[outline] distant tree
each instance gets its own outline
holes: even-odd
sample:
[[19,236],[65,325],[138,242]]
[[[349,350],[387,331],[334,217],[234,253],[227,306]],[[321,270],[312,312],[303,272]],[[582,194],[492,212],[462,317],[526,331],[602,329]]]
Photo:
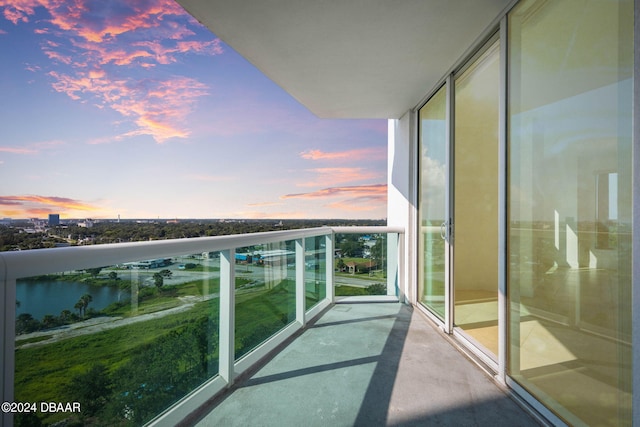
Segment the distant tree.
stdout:
[[81,313],[82,317],[85,317],[86,315],[87,308],[89,304],[92,300],[92,296],[89,294],[83,294],[85,295],[81,296],[75,308],[76,308],[79,303],[81,307]]
[[70,400],[80,402],[82,406],[82,415],[83,417],[96,415],[105,405],[110,399],[112,391],[112,383],[106,367],[101,364],[95,364],[87,371],[72,377],[67,386],[67,393]]
[[167,269],[164,269],[159,273],[162,277],[167,278],[171,278],[172,276],[172,271],[171,271]]
[[372,258],[380,260],[385,258],[387,249],[387,242],[386,235],[382,235],[377,238],[376,242],[371,249],[371,254]]
[[36,319],[34,319],[32,315],[28,313],[22,313],[17,317],[16,322],[16,334],[35,332],[34,331],[41,329],[41,323]]
[[68,322],[72,317],[72,312],[69,310],[62,310],[59,317],[60,321],[64,323]]
[[116,272],[112,271],[108,274],[109,279],[114,281],[118,280],[118,276]]
[[53,327],[57,325],[56,318],[56,317],[50,314],[48,314],[44,316],[42,320],[42,325],[44,329]]
[[102,269],[102,267],[96,267],[98,268],[93,268],[85,269],[85,273],[86,272],[92,276],[94,278],[96,278],[100,273]]
[[84,306],[82,301],[80,299],[74,306],[75,309],[78,310],[78,315],[81,316],[82,316],[82,311]]
[[158,290],[161,290],[164,284],[164,279],[162,274],[160,273],[155,273],[153,276],[155,286],[156,286]]
[[339,247],[341,250],[343,256],[348,257],[362,257],[363,251],[363,246],[361,242],[350,240],[346,240],[339,244]]

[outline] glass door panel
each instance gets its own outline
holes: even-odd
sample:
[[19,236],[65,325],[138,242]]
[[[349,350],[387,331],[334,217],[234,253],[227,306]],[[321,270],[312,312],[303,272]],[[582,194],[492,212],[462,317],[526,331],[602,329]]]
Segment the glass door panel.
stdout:
[[454,226],[453,256],[454,319],[455,325],[460,328],[494,356],[498,354],[498,153],[498,135],[500,68],[499,41],[495,42],[461,74],[455,79],[455,113],[453,222]]
[[448,145],[446,88],[442,87],[419,111],[420,172],[420,212],[419,263],[418,300],[437,316],[444,320],[445,313],[446,265],[446,254],[447,246],[444,239],[446,231],[446,221],[448,217],[447,198],[448,179],[447,156]]
[[632,159],[633,27],[634,1],[521,1],[509,14],[509,197],[508,240],[509,254],[508,295],[509,299],[508,366],[510,376],[571,425],[630,425],[632,421],[631,397],[632,359],[631,333],[632,193]]

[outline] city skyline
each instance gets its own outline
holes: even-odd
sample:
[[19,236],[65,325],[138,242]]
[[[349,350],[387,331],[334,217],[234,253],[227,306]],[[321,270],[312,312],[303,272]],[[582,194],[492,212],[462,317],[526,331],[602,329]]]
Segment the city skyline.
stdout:
[[5,95],[0,107],[3,120],[0,137],[0,217],[27,218],[60,214],[60,218],[249,218],[347,218],[378,219],[386,217],[387,123],[383,120],[325,120],[316,117],[172,1],[141,1],[132,6],[124,1],[64,3],[46,0],[0,1],[0,47],[9,60],[3,65],[0,86]]

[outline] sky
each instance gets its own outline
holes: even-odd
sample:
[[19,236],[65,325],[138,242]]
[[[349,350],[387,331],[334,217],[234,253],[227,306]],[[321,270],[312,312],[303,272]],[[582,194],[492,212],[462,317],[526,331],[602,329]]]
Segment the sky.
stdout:
[[315,116],[171,0],[0,0],[0,218],[45,218],[50,214],[59,214],[61,218],[250,218],[254,219],[327,218],[382,219],[386,217],[387,122],[383,120],[327,120]]

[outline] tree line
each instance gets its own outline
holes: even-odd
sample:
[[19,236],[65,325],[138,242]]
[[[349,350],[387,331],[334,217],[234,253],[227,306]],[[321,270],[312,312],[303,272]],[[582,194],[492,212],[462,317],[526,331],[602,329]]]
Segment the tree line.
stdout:
[[335,219],[329,220],[245,220],[233,222],[229,221],[222,222],[218,220],[195,220],[180,222],[173,222],[159,221],[140,223],[132,221],[114,222],[95,222],[91,228],[81,227],[73,224],[54,226],[41,233],[24,233],[24,227],[28,224],[18,224],[14,226],[0,225],[0,251],[22,250],[46,248],[51,248],[61,244],[77,245],[82,244],[100,244],[199,237],[238,234],[318,227],[323,226],[361,226],[386,225],[386,220],[343,220]]

